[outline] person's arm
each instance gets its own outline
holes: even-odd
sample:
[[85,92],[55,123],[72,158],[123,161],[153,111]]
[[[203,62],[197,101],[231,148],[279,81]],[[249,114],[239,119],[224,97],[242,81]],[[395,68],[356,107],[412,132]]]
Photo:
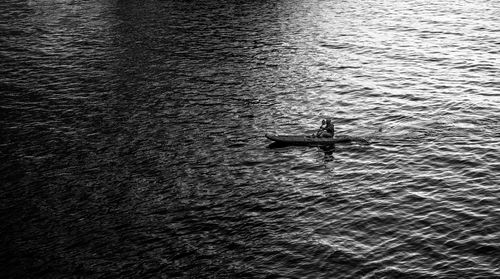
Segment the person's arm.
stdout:
[[322,124],[321,126],[316,133],[316,135],[318,138],[321,133],[325,128],[324,128]]

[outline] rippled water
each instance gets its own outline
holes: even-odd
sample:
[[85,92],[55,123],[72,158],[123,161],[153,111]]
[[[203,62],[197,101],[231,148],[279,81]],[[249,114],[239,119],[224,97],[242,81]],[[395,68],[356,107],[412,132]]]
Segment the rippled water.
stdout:
[[[499,1],[470,1],[310,1],[152,1],[31,1],[9,0],[0,4],[1,167],[0,214],[2,275],[15,278],[71,277],[252,278],[500,278],[500,145],[500,40]],[[302,147],[271,148],[264,135],[267,131],[293,134],[312,133],[326,116],[334,119],[338,133],[367,137],[373,142],[370,146],[339,145],[332,150]]]

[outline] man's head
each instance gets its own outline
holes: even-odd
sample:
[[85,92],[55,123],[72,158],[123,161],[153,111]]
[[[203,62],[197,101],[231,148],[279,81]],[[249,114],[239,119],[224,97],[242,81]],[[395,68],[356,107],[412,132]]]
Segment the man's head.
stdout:
[[331,123],[331,119],[327,119],[326,121],[326,125],[330,125]]

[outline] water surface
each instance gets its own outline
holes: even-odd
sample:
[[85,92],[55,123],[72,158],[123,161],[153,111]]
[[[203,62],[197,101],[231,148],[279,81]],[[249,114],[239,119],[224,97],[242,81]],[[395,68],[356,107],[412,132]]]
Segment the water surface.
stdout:
[[[500,4],[496,1],[288,1],[8,1],[0,3],[1,168],[0,215],[2,273],[9,277],[66,278],[72,275],[87,277],[244,278],[500,278],[500,191],[499,187],[500,45]],[[313,133],[324,117],[334,118],[338,133],[370,138],[372,145],[337,145],[334,150],[300,147],[270,148],[263,134],[274,131],[292,134]]]

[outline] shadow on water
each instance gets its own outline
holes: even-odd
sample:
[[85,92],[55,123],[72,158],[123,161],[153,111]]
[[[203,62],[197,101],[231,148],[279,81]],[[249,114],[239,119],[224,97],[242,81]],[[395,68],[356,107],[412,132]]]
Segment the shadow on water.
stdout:
[[319,147],[320,150],[324,152],[324,159],[322,159],[326,162],[329,162],[334,160],[333,152],[334,154],[336,147],[335,145],[331,145],[333,146],[329,146]]

